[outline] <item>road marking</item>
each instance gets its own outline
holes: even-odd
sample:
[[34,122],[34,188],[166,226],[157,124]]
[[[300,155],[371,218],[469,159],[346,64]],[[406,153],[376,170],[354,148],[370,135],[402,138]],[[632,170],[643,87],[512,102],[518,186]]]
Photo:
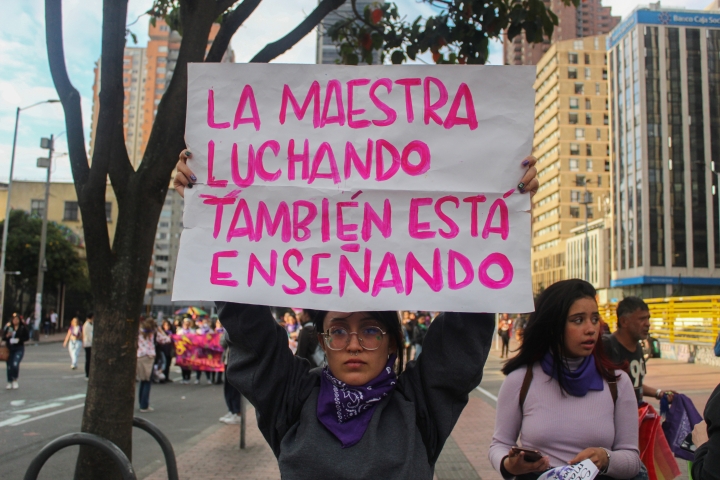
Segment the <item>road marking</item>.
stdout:
[[492,400],[496,402],[497,402],[498,398],[494,395],[488,391],[479,386],[475,388],[477,390]]
[[23,400],[14,400],[10,402],[11,407],[12,406],[21,406],[27,401]]
[[0,427],[16,424],[14,423],[19,422],[26,419],[30,417],[30,415],[17,415],[19,416],[12,417],[1,422],[0,423]]
[[37,406],[25,409],[15,411],[14,413],[30,413],[57,407],[64,405],[64,403],[60,402],[53,402],[55,403],[50,403]]
[[77,394],[73,395],[54,399],[50,401],[60,401],[58,402],[67,401],[81,399],[86,397],[86,394]]
[[14,426],[17,426],[28,423],[45,418],[52,416],[70,411],[84,406],[84,403],[83,403],[53,412],[41,415],[11,424]]

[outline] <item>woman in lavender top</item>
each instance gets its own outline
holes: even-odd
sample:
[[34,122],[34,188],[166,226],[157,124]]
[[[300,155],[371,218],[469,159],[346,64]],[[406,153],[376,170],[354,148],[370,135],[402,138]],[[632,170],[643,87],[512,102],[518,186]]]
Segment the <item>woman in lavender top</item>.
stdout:
[[[597,291],[587,282],[575,279],[555,283],[545,290],[537,301],[536,308],[524,330],[523,341],[518,354],[506,362],[502,372],[508,376],[500,388],[495,430],[489,453],[490,462],[505,478],[534,479],[545,470],[590,459],[600,470],[602,479],[633,479],[642,468],[638,447],[637,406],[633,386],[628,376],[608,360],[603,351],[599,337],[602,325],[595,296]],[[526,460],[524,453],[514,453],[512,447],[517,445],[518,438],[523,448],[539,451],[544,456],[535,462]]]

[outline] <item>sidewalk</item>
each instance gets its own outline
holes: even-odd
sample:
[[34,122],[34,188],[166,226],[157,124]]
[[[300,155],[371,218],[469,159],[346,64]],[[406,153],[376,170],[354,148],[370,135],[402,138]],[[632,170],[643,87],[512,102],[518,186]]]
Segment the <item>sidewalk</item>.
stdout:
[[[252,480],[280,479],[280,475],[275,457],[259,431],[255,420],[254,409],[249,407],[247,413],[246,450],[239,450],[239,426],[220,425],[205,437],[195,440],[192,446],[185,445],[177,458],[181,480],[211,480],[231,478],[240,478]],[[469,401],[446,444],[436,465],[435,480],[466,479],[501,480],[501,476],[492,468],[486,455],[494,429],[495,415],[495,403],[490,392],[475,390],[470,395]],[[683,363],[667,360],[652,359],[648,364],[647,383],[657,388],[672,389],[688,394],[701,413],[710,394],[720,379],[720,368]],[[489,389],[500,384],[503,377],[499,370],[501,363],[498,350],[492,350],[486,364],[482,387]],[[143,478],[147,480],[165,480],[167,475],[164,467]],[[685,472],[684,462],[678,462],[681,466],[681,471]],[[688,479],[684,473],[679,479]]]

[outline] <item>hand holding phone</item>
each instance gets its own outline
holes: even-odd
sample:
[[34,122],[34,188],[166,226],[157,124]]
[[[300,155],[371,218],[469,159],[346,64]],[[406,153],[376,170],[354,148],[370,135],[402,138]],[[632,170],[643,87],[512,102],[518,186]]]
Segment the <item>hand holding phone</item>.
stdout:
[[539,461],[542,457],[542,455],[539,451],[515,446],[510,449],[519,456],[520,452],[524,453],[523,459],[527,462],[535,462]]
[[508,456],[503,459],[503,466],[506,471],[512,475],[516,476],[528,473],[540,473],[550,468],[548,457],[544,456],[535,450],[514,446],[509,452]]

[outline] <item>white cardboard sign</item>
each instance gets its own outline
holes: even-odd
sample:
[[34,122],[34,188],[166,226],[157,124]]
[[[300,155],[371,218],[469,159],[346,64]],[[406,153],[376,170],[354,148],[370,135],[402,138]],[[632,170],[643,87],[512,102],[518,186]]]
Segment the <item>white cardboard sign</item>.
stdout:
[[215,300],[345,311],[412,309],[439,311],[523,312],[533,310],[530,265],[530,198],[516,190],[525,170],[520,164],[532,149],[535,67],[451,66],[379,66],[357,67],[314,65],[244,64],[191,64],[189,70],[186,143],[193,156],[188,163],[198,179],[194,188],[185,190],[184,224],[173,289],[173,301]]

